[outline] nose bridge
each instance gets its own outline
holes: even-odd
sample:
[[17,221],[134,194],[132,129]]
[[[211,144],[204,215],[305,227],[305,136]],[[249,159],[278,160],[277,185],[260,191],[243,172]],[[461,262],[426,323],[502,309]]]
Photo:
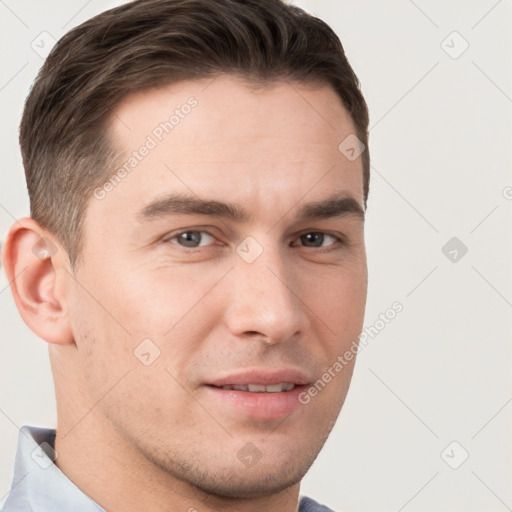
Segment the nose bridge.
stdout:
[[306,324],[306,319],[299,300],[293,287],[293,275],[290,267],[286,267],[283,255],[278,248],[266,246],[253,261],[249,262],[242,256],[236,259],[231,278],[233,281],[232,286],[231,303],[228,316],[228,324],[233,333],[240,334],[249,332],[262,334],[267,341],[277,342],[285,340],[305,328]]

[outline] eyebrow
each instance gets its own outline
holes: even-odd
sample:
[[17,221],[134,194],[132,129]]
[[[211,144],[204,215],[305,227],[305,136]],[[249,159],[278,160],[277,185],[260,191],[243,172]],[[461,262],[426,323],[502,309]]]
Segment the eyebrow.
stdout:
[[[170,195],[151,202],[140,211],[137,216],[141,220],[151,220],[176,214],[193,215],[204,215],[240,221],[248,221],[250,217],[244,209],[234,204],[212,200],[205,200],[200,198],[180,195]],[[365,212],[356,199],[345,193],[338,193],[320,201],[307,203],[301,206],[297,214],[298,220],[322,219],[350,215],[364,220]]]
[[298,214],[298,218],[302,220],[327,218],[350,215],[355,216],[362,220],[365,218],[365,212],[356,199],[347,194],[338,195],[338,194],[317,202],[308,203],[302,206]]

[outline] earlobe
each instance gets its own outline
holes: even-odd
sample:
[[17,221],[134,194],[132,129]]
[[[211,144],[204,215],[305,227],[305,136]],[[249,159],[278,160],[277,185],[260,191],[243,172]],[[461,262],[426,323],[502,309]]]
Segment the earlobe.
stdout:
[[61,291],[66,288],[60,285],[59,279],[64,279],[64,273],[58,272],[57,261],[63,260],[58,253],[64,251],[52,235],[45,230],[32,218],[24,218],[14,224],[9,231],[2,253],[2,260],[16,305],[20,314],[27,325],[35,334],[49,343],[65,344],[74,342],[70,326],[66,301]]

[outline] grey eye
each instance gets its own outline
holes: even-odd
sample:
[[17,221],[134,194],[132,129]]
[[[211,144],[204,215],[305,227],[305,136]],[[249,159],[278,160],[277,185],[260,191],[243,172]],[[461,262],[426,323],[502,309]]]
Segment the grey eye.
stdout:
[[171,240],[183,247],[193,248],[202,246],[207,245],[215,239],[212,236],[205,232],[197,231],[186,231],[174,236]]
[[333,235],[325,233],[319,232],[310,232],[300,236],[299,238],[301,246],[316,248],[317,247],[328,247],[335,244],[340,240]]
[[322,247],[325,237],[324,233],[315,232],[305,234],[300,237],[301,244],[308,247]]

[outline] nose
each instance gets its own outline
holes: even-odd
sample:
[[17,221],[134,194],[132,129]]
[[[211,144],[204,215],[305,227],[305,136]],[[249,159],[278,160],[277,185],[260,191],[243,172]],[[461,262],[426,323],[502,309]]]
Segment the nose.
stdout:
[[307,314],[307,309],[300,296],[300,284],[298,280],[299,273],[290,266],[286,267],[282,256],[277,249],[272,251],[266,248],[256,261],[249,263],[240,258],[236,259],[234,269],[230,272],[229,295],[230,302],[225,313],[225,317],[228,328],[232,334],[238,337],[258,337],[268,344],[276,344],[287,340],[304,332],[309,327],[309,320]]

